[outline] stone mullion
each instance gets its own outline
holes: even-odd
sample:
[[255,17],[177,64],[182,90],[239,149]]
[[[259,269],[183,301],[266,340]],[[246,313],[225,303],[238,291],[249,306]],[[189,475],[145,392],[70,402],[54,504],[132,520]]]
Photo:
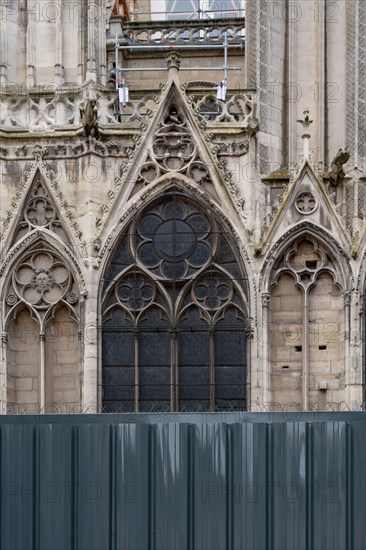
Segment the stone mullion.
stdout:
[[178,410],[179,397],[178,378],[178,349],[177,332],[174,327],[170,332],[170,351],[171,355],[170,376],[170,406],[172,412]]
[[210,412],[215,411],[215,349],[214,332],[214,328],[210,326],[210,401],[209,408]]
[[[269,359],[269,347],[271,340],[269,336],[271,333],[271,328],[269,323],[270,313],[269,309],[270,307],[270,293],[265,291],[262,295],[262,331],[261,335],[262,341],[262,400],[265,404],[271,402],[270,395],[270,369],[271,367]],[[247,361],[250,368],[251,368],[251,362]],[[253,397],[252,401],[256,401]]]
[[39,412],[44,414],[46,405],[45,398],[45,367],[46,369],[45,360],[45,348],[46,332],[41,331],[39,335],[40,350],[39,351],[40,355],[39,374],[38,388],[39,396]]
[[6,414],[7,396],[7,352],[8,334],[4,331],[1,336],[1,375],[0,380],[1,384],[0,389],[0,414]]
[[[101,346],[98,346],[100,339],[100,329],[97,308],[98,284],[94,281],[89,284],[90,295],[94,298],[85,299],[85,318],[84,341],[83,382],[82,412],[96,412],[98,404],[102,407],[102,372],[101,365],[102,361],[101,352]],[[100,360],[100,368],[98,371],[98,357]],[[95,271],[93,275],[99,275]]]
[[308,399],[309,377],[309,329],[308,325],[309,321],[309,295],[307,289],[303,289],[303,354],[302,377],[302,382],[303,404],[303,410],[308,410]]
[[345,383],[346,393],[349,386],[354,383],[353,377],[351,372],[350,357],[351,349],[350,351],[350,346],[351,324],[352,324],[351,317],[351,305],[352,293],[347,290],[344,294],[344,322],[345,324],[343,333],[345,334],[343,356],[344,361]]
[[133,333],[134,339],[134,406],[135,412],[139,412],[139,344],[138,331],[136,326]]

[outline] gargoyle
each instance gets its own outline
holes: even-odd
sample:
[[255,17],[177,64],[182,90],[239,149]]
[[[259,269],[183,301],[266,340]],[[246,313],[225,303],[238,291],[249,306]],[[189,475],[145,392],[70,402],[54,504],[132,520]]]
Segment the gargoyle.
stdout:
[[82,104],[79,109],[82,123],[84,128],[84,133],[85,137],[91,137],[98,138],[99,135],[97,117],[98,113],[97,104],[95,99],[87,99],[85,107]]
[[334,186],[338,186],[343,181],[345,174],[343,170],[343,165],[348,161],[350,157],[350,153],[340,148],[333,160],[330,168],[329,175],[330,181]]

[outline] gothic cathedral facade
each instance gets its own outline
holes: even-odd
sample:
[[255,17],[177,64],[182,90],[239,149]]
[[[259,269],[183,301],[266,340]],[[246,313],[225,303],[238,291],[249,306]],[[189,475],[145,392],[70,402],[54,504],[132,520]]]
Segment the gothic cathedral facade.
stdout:
[[363,410],[365,398],[366,170],[366,3],[362,0],[274,1],[256,0],[217,2],[194,0],[22,0],[18,2],[0,0],[0,322],[1,326],[0,405],[1,413],[162,412]]

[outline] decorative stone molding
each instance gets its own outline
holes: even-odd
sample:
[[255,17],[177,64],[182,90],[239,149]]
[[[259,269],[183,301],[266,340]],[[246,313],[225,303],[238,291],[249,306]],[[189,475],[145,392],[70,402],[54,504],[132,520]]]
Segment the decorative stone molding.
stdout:
[[[47,185],[51,187],[59,209],[63,210],[73,233],[79,242],[81,242],[81,232],[75,219],[67,204],[63,199],[62,194],[58,189],[58,183],[54,173],[50,165],[42,161],[43,156],[47,154],[47,150],[39,146],[34,146],[33,153],[37,160],[29,165],[30,171],[24,172],[24,180],[20,181],[21,192],[17,192],[11,201],[12,211],[9,211],[7,217],[3,223],[3,228],[6,232],[14,215],[23,199],[27,183],[32,173],[33,181],[28,192],[28,198],[24,207],[18,230],[28,226],[28,231],[38,227],[43,227],[48,229],[54,231],[56,227],[64,232],[64,237],[67,241],[67,233],[61,221],[55,204],[47,189]],[[4,237],[4,233],[0,233],[0,242]]]
[[166,62],[168,70],[173,69],[179,70],[181,63],[181,56],[179,52],[175,51],[170,51],[166,57]]
[[354,278],[350,264],[350,256],[333,236],[321,227],[305,221],[294,226],[278,239],[269,251],[263,263],[259,280],[259,290],[261,291],[264,281],[268,282],[269,272],[273,266],[275,261],[280,257],[287,245],[286,244],[307,236],[311,239],[317,239],[332,251],[341,268],[342,278],[342,284],[343,288],[354,284]]
[[215,20],[215,22],[208,20],[186,20],[183,26],[174,21],[164,21],[163,27],[161,21],[157,22],[151,21],[145,24],[142,22],[135,23],[130,21],[123,24],[124,34],[135,43],[146,44],[200,44],[205,43],[210,44],[223,43],[225,32],[229,43],[235,43],[242,44],[244,40],[245,28],[245,23],[243,18],[238,18],[229,22],[224,20]]
[[[12,94],[3,94],[0,103],[0,126],[6,131],[21,129],[36,133],[42,133],[56,130],[61,127],[63,131],[68,128],[73,132],[83,123],[84,111],[88,101],[98,102],[98,125],[105,127],[120,125],[121,121],[125,127],[131,127],[135,131],[144,130],[155,109],[160,97],[155,94],[150,93],[143,97],[132,98],[132,95],[121,111],[116,92],[98,88],[91,90],[81,87],[76,90],[65,90],[56,94],[52,93],[42,96],[31,91],[15,98]],[[27,146],[18,147],[17,157],[27,156]]]
[[317,209],[318,204],[314,196],[310,191],[306,191],[298,194],[295,199],[295,207],[298,212],[303,215],[308,215],[313,213]]
[[40,334],[45,334],[45,328],[47,321],[55,313],[55,307],[65,305],[76,321],[79,317],[78,300],[78,288],[67,262],[45,242],[42,242],[42,247],[32,247],[27,249],[24,255],[17,260],[10,274],[7,283],[7,296],[5,300],[5,314],[4,325],[15,316],[20,303],[24,304],[31,310],[33,318],[39,322]]

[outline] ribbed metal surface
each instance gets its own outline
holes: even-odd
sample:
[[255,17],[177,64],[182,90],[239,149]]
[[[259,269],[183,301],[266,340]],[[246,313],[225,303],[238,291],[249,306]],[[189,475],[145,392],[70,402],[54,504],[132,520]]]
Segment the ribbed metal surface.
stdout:
[[204,415],[102,415],[67,417],[0,417],[1,461],[0,537],[2,550],[110,550],[256,550],[328,550],[364,550],[366,546],[366,523],[364,518],[366,499],[366,421],[364,413],[332,415],[297,415],[296,421],[284,421],[283,415],[218,414]]

